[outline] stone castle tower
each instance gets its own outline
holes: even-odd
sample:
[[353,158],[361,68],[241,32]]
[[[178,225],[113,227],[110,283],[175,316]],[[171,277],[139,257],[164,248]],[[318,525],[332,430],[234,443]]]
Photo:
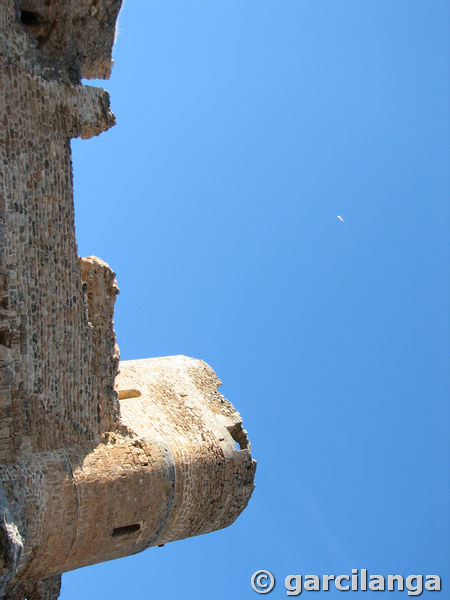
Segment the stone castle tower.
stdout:
[[255,466],[239,413],[216,391],[220,381],[204,362],[181,356],[120,362],[112,321],[117,285],[112,270],[100,258],[78,258],[74,227],[70,138],[95,136],[116,123],[105,90],[81,85],[81,78],[108,78],[111,68],[111,52],[120,0],[2,0],[0,8],[0,527],[0,598],[14,600],[55,600],[59,595],[60,575],[67,570],[134,553],[149,547],[224,527],[232,523],[245,507],[253,490]]

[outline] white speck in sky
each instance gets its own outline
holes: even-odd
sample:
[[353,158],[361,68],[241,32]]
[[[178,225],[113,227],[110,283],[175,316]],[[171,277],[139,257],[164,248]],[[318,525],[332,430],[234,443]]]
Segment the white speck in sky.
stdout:
[[343,218],[341,217],[343,216],[337,215],[337,217],[341,222],[345,222]]

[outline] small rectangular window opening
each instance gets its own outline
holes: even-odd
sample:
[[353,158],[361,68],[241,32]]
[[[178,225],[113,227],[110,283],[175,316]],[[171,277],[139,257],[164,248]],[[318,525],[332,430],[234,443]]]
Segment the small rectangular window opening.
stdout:
[[131,524],[133,525],[129,525],[115,528],[114,529],[112,533],[112,537],[124,536],[125,535],[135,533],[140,530],[140,524]]
[[119,390],[118,393],[118,399],[120,400],[124,399],[137,398],[142,396],[142,394],[139,390],[135,389],[128,389],[126,390]]

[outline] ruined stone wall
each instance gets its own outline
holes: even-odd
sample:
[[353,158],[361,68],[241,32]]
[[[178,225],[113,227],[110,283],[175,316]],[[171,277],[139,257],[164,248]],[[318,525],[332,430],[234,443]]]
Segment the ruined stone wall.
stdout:
[[239,413],[216,391],[220,382],[206,364],[182,356],[120,363],[113,326],[114,301],[118,290],[113,270],[97,257],[79,258],[75,241],[70,138],[95,136],[115,123],[105,90],[80,85],[81,77],[108,77],[115,23],[121,0],[3,0],[0,11],[0,599],[56,600],[61,572],[140,551],[146,548],[227,526],[242,512],[252,492],[255,466]]
[[[33,55],[34,41],[20,22],[20,12],[10,0],[0,11],[1,50],[0,59],[1,76],[0,95],[1,118],[0,145],[3,154],[0,169],[1,269],[3,322],[1,337],[4,368],[2,403],[2,418],[0,422],[0,460],[11,462],[25,453],[58,447],[64,443],[94,440],[99,436],[97,397],[101,394],[96,379],[91,376],[96,361],[106,361],[99,351],[92,353],[92,327],[88,322],[74,231],[70,138],[79,135],[87,137],[108,128],[115,121],[106,106],[106,92],[68,84],[64,80],[64,72],[55,70],[51,73],[46,65],[44,76],[40,63]],[[114,374],[109,383],[112,390]]]

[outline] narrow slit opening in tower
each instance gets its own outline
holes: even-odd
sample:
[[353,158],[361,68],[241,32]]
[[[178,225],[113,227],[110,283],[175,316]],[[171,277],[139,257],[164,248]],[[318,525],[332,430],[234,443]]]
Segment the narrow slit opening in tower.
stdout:
[[124,399],[137,398],[142,396],[142,394],[139,390],[135,389],[128,389],[126,390],[119,390],[118,393],[118,399],[120,400]]
[[122,536],[138,532],[140,529],[140,524],[131,524],[133,525],[129,525],[115,528],[114,529],[112,533],[112,537],[115,537]]

